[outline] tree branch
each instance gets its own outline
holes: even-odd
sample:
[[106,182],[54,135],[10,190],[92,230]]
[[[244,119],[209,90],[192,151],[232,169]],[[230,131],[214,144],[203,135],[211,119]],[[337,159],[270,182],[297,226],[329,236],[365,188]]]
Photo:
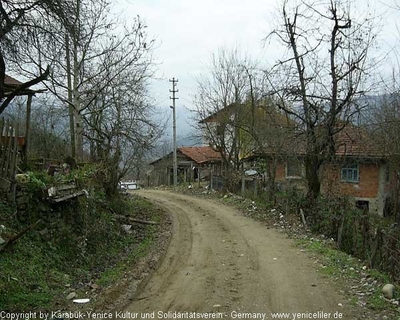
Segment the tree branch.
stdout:
[[0,115],[15,97],[30,87],[43,81],[48,77],[50,69],[49,65],[45,70],[46,71],[36,78],[20,85],[19,87],[9,94],[5,100],[1,103],[0,108]]

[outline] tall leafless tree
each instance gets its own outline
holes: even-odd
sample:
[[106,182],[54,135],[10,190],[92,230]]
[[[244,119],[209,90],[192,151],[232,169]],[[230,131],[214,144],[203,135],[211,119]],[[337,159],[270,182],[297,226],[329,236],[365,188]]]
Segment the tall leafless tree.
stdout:
[[[96,82],[100,86],[107,84],[98,94],[96,98],[82,113],[87,129],[84,134],[90,145],[92,160],[101,164],[104,175],[104,187],[108,194],[115,192],[119,180],[127,173],[133,170],[133,166],[137,166],[147,151],[154,147],[156,140],[162,135],[162,127],[153,120],[154,109],[148,100],[147,81],[152,73],[150,61],[138,60],[136,64],[132,64],[116,77],[113,71],[114,65],[119,59],[118,52],[104,58],[103,64],[111,69],[103,76],[110,77],[102,80],[105,82]],[[119,54],[124,55],[126,51],[122,50]]]
[[303,1],[290,8],[289,1],[285,1],[282,7],[280,26],[268,35],[267,41],[274,37],[287,46],[286,58],[279,60],[276,64],[268,73],[268,78],[274,94],[278,96],[281,102],[279,107],[289,114],[299,123],[305,138],[305,171],[308,184],[308,198],[311,204],[320,194],[321,184],[319,172],[323,163],[335,155],[334,137],[352,117],[358,110],[356,100],[365,93],[364,81],[367,74],[367,60],[368,52],[375,38],[373,31],[373,21],[366,18],[356,18],[351,16],[349,1],[338,1],[330,0],[328,4]]
[[[105,0],[77,0],[73,2],[71,18],[68,24],[56,23],[49,19],[43,19],[41,23],[42,29],[52,26],[54,36],[50,39],[39,30],[30,36],[36,40],[35,44],[25,51],[24,57],[13,62],[28,76],[34,69],[42,69],[44,64],[50,64],[52,71],[48,80],[45,84],[48,90],[55,94],[69,108],[71,152],[73,157],[82,158],[85,132],[84,126],[88,119],[83,119],[83,115],[99,94],[109,86],[115,78],[133,65],[137,66],[149,63],[154,41],[147,38],[146,27],[138,16],[128,23],[118,20],[111,12],[111,4]],[[41,44],[46,42],[47,46]],[[113,61],[109,57],[114,57]]]
[[[218,53],[213,55],[210,65],[207,68],[206,73],[200,76],[197,80],[198,90],[195,98],[196,112],[197,120],[201,121],[204,136],[209,143],[220,149],[222,155],[224,159],[226,166],[235,170],[239,169],[240,163],[240,151],[241,149],[237,122],[239,118],[234,116],[233,112],[238,112],[239,106],[245,101],[248,90],[248,77],[243,66],[249,63],[248,58],[242,57],[237,49],[229,50],[222,48]],[[218,115],[217,118],[208,118],[213,115]]]
[[198,94],[196,98],[197,114],[205,140],[218,149],[223,157],[227,171],[228,188],[234,187],[241,174],[243,161],[246,157],[253,156],[264,158],[268,166],[268,179],[271,192],[273,192],[275,162],[270,159],[278,159],[277,155],[282,150],[283,142],[282,138],[287,126],[286,116],[282,113],[278,112],[274,99],[266,94],[268,92],[264,75],[255,62],[243,55],[237,50],[220,49],[213,57],[207,73],[198,79]]
[[[49,65],[44,66],[34,71],[28,81],[23,84],[5,97],[4,84],[6,68],[9,64],[10,60],[18,60],[25,51],[25,46],[28,47],[33,44],[31,33],[40,29],[41,33],[51,37],[53,30],[51,29],[42,28],[41,19],[52,20],[67,25],[71,14],[72,0],[63,1],[61,0],[38,0],[34,1],[26,0],[19,1],[7,0],[0,1],[0,115],[12,100],[16,96],[26,89],[46,79],[50,73]],[[22,42],[26,45],[23,47],[19,46]],[[46,46],[46,43],[41,43],[40,46]]]

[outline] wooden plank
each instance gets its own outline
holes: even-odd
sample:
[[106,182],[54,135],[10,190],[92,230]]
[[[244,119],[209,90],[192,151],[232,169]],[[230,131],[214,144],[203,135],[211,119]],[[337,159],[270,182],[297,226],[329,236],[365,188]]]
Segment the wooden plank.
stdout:
[[25,148],[24,150],[26,159],[27,159],[29,151],[30,139],[30,130],[31,114],[32,96],[34,95],[28,95],[27,104],[26,115],[25,134]]
[[[3,136],[4,124],[5,121],[4,118],[1,118],[0,121],[0,137],[2,137]],[[1,138],[0,140],[0,146],[3,144]],[[1,147],[0,149],[1,151]]]
[[48,201],[53,203],[57,203],[65,201],[79,196],[85,195],[85,192],[83,191],[79,191],[62,197],[56,198],[49,198]]
[[18,145],[19,125],[18,123],[15,124],[14,141],[12,153],[12,157],[10,171],[11,188],[10,189],[13,203],[15,202],[16,196],[16,179],[15,179],[17,163]]
[[15,180],[15,174],[17,157],[18,149],[18,144],[19,126],[17,122],[15,125],[15,127],[13,141],[12,153],[12,157],[10,171],[10,175],[12,178],[12,180]]
[[47,192],[50,198],[51,197],[58,197],[60,193],[62,193],[66,194],[66,191],[71,193],[71,189],[73,192],[73,190],[77,191],[77,187],[76,187],[75,183],[73,184],[67,184],[58,186],[54,186],[48,189]]
[[4,120],[4,117],[3,119],[3,128],[1,138],[1,146],[2,151],[0,155],[0,176],[2,177],[4,174],[4,164],[6,156],[7,148],[7,142],[5,137],[7,132],[6,127],[7,129],[7,124]]
[[6,161],[4,168],[5,168],[5,176],[6,178],[10,178],[11,175],[10,172],[12,157],[13,138],[13,131],[14,129],[11,122],[9,124],[8,147]]
[[75,184],[76,183],[71,183],[73,184],[67,184],[61,185],[56,187],[57,192],[59,191],[63,191],[68,190],[75,189],[77,188]]
[[1,138],[4,138],[3,145],[3,152],[1,156],[0,166],[1,170],[1,176],[5,178],[6,174],[7,171],[5,167],[6,167],[6,162],[8,150],[7,146],[8,132],[9,131],[8,129],[10,125],[10,120],[7,120],[5,124],[4,133],[3,137]]
[[158,225],[159,223],[155,221],[143,220],[134,218],[129,216],[121,215],[114,215],[119,219],[124,220],[128,222],[129,223],[136,223],[150,225]]
[[29,231],[35,228],[42,220],[40,219],[34,223],[30,225],[22,231],[16,235],[10,237],[5,243],[0,246],[0,252],[4,250],[8,247],[12,245],[21,237]]
[[15,178],[17,162],[18,148],[18,142],[19,126],[14,124],[9,120],[5,121],[3,117],[0,122],[0,177],[3,177],[7,182],[7,180],[11,182],[10,190],[11,190],[13,197],[15,194]]

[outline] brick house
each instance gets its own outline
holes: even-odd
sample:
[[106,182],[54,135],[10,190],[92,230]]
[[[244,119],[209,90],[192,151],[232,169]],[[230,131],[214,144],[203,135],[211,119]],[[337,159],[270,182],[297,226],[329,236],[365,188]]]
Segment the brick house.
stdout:
[[[384,217],[385,203],[390,196],[391,186],[394,177],[390,172],[389,163],[378,146],[372,142],[367,131],[364,128],[348,125],[337,134],[335,139],[336,147],[336,153],[334,158],[329,162],[324,164],[320,170],[321,186],[321,193],[326,195],[341,196],[349,196],[357,207],[368,209],[369,212],[378,214]],[[306,190],[305,170],[302,160],[304,157],[304,151],[298,149],[294,156],[285,158],[276,165],[275,180],[279,187],[284,189],[294,187],[302,190]],[[301,145],[301,142],[296,145]]]
[[[378,145],[374,144],[368,132],[363,128],[348,124],[335,136],[336,153],[329,163],[325,163],[320,170],[321,186],[321,193],[326,195],[347,196],[354,200],[354,204],[359,207],[366,208],[372,213],[377,213],[383,217],[387,200],[390,196],[394,175],[390,173],[389,163]],[[257,170],[266,182],[273,171],[275,183],[282,189],[295,188],[306,191],[305,169],[303,163],[305,153],[304,140],[297,131],[295,123],[273,108],[259,107],[252,122],[256,127],[256,132],[265,144],[262,153],[251,137],[243,136],[240,130],[230,130],[238,135],[239,158],[244,164],[245,171],[252,168]],[[205,118],[200,123],[217,126],[226,123],[233,119],[235,124],[239,126],[249,124],[251,110],[242,105],[229,106],[218,111]],[[262,172],[256,161],[262,157],[269,164],[269,172]],[[243,119],[238,122],[235,118]]]
[[[209,146],[203,146],[199,147],[181,147],[177,148],[178,183],[187,182],[189,183],[203,179],[207,179],[211,174],[214,176],[218,176],[222,175],[223,169],[223,163],[221,154]],[[150,163],[152,169],[149,175],[149,185],[155,186],[162,185],[173,185],[173,152],[172,152]]]

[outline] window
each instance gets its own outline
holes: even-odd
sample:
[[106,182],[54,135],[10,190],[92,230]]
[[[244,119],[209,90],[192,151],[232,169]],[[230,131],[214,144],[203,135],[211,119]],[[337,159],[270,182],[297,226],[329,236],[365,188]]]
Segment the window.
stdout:
[[364,211],[369,211],[369,201],[359,200],[355,202],[355,204],[356,208],[360,209]]
[[346,165],[342,167],[341,172],[341,180],[345,182],[359,182],[359,168],[358,164],[352,164],[350,165]]
[[286,177],[301,177],[302,175],[302,165],[300,161],[291,160],[293,161],[288,161],[286,165]]

